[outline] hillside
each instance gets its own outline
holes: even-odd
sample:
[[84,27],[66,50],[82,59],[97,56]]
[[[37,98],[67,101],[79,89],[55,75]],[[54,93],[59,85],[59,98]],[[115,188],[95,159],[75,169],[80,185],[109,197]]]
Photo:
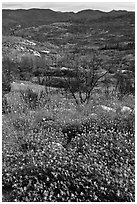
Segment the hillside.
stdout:
[[96,10],[86,10],[80,11],[76,13],[70,12],[56,12],[49,9],[33,9],[23,10],[25,9],[11,10],[3,9],[2,12],[2,21],[3,33],[5,34],[10,28],[13,29],[20,27],[20,26],[24,28],[25,27],[35,26],[42,25],[54,22],[80,21],[79,22],[82,20],[91,21],[100,19],[103,17],[108,18],[113,17],[117,18],[116,17],[130,14],[134,16],[134,12],[120,11],[104,12]]
[[2,202],[135,202],[135,12],[119,11],[104,12],[97,10],[84,10],[76,13],[72,12],[56,12],[49,9],[31,9],[27,10],[22,9],[18,10],[3,10],[2,15],[2,125]]

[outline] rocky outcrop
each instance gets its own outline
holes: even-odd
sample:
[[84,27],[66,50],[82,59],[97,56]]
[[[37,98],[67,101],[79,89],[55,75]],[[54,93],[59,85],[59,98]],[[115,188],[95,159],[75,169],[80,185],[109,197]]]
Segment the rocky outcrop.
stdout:
[[133,111],[130,107],[126,106],[123,106],[121,109],[122,114],[123,113],[127,113],[125,112],[131,113]]
[[40,93],[41,91],[45,91],[45,86],[40,85],[36,84],[34,84],[28,81],[29,82],[23,81],[17,81],[19,82],[15,82],[11,83],[11,91],[24,91],[28,89],[32,89],[32,91],[36,93]]
[[107,106],[101,105],[101,108],[105,111],[110,112],[114,112],[115,114],[116,110],[115,109]]

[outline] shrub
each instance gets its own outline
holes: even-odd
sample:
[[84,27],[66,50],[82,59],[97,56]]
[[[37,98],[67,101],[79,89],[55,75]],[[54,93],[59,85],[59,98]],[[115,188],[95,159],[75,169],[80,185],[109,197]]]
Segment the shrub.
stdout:
[[2,100],[2,114],[4,114],[9,113],[11,109],[7,101],[6,97],[3,97]]
[[37,107],[38,103],[38,94],[34,92],[30,89],[29,88],[25,91],[20,91],[21,95],[21,96],[27,105],[28,105],[30,109],[33,109]]
[[10,92],[11,88],[10,82],[11,80],[10,75],[9,77],[7,73],[2,73],[2,94],[4,95],[6,93]]
[[[93,131],[78,134],[71,140],[66,150],[63,146],[62,134],[61,132],[51,131],[41,129],[41,132],[37,133],[30,132],[23,137],[20,141],[15,144],[16,148],[8,147],[4,153],[3,170],[3,193],[10,188],[12,192],[6,201],[27,202],[42,202],[46,201],[59,202],[96,202],[94,201],[103,202],[133,202],[135,199],[135,188],[134,190],[135,180],[134,175],[135,171],[134,167],[135,163],[134,152],[135,154],[133,126],[131,122],[132,133],[126,130],[124,124],[122,127],[122,121],[120,127],[116,132],[114,128],[109,127],[109,123],[100,123],[100,127],[96,122],[92,128]],[[117,125],[120,123],[117,119]],[[102,118],[102,120],[106,120],[106,118]],[[106,124],[107,124],[107,128],[105,128]]]
[[19,76],[18,63],[17,63],[11,59],[7,56],[4,56],[2,62],[2,93],[4,94],[10,92],[11,88],[11,87],[10,83],[14,81],[15,79],[19,78]]
[[23,91],[21,89],[20,93],[22,98],[27,105],[29,109],[33,109],[31,110],[35,109],[40,106],[45,105],[48,99],[47,98],[45,93],[43,92],[45,91],[42,91],[39,93],[34,92],[32,89],[28,88],[27,90]]
[[27,131],[25,130],[29,129],[29,125],[30,125],[28,121],[29,120],[27,120],[24,118],[17,118],[15,121],[14,119],[12,123],[14,127],[17,131]]

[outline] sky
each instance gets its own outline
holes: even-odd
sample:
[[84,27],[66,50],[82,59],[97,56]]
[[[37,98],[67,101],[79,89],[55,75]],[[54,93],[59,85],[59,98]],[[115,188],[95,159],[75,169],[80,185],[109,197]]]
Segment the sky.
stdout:
[[92,1],[86,2],[80,2],[82,1],[76,2],[56,2],[58,1],[51,2],[53,1],[48,2],[44,1],[45,2],[35,2],[37,1],[31,2],[21,2],[15,1],[17,2],[8,1],[10,2],[3,1],[2,4],[2,8],[5,9],[21,9],[38,8],[47,9],[51,9],[55,11],[63,11],[61,12],[70,11],[77,12],[81,10],[88,9],[92,9],[104,11],[118,10],[122,10],[135,11],[135,3],[133,2],[116,2],[118,1],[112,2],[102,2],[104,1],[96,2],[90,2]]

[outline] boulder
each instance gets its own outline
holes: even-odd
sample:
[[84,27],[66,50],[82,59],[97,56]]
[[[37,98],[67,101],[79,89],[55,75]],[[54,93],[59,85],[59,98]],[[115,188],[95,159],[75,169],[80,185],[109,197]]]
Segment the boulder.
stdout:
[[127,106],[123,106],[121,109],[122,114],[123,113],[127,113],[125,112],[131,113],[132,111],[132,109],[131,108]]
[[95,113],[91,113],[90,116],[92,118],[97,119],[97,114]]
[[101,108],[106,111],[108,112],[113,111],[111,112],[115,112],[117,111],[113,108],[111,108],[107,106],[101,105]]

